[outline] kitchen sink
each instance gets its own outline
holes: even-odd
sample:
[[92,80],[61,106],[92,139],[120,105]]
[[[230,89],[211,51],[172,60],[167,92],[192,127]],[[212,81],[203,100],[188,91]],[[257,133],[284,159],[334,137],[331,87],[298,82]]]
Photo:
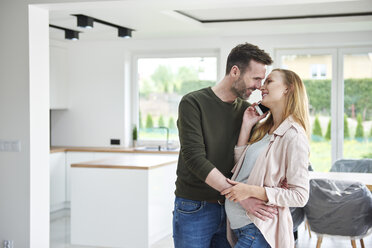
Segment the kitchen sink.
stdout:
[[162,146],[143,146],[139,147],[135,147],[134,150],[139,151],[179,151],[179,148],[166,148]]

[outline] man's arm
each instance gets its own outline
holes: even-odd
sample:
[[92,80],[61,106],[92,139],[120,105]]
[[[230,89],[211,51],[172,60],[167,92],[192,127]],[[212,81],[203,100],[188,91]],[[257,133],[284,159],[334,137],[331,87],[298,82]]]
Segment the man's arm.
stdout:
[[208,185],[220,192],[221,192],[226,189],[231,187],[232,185],[228,183],[225,176],[216,168],[215,168],[211,170],[211,171],[208,175],[205,181]]
[[201,124],[201,115],[200,110],[195,101],[189,96],[182,99],[179,105],[179,115],[177,123],[181,147],[181,151],[180,152],[185,162],[185,166],[195,175],[201,180],[203,181],[220,192],[228,185],[226,178],[206,157],[206,153]]

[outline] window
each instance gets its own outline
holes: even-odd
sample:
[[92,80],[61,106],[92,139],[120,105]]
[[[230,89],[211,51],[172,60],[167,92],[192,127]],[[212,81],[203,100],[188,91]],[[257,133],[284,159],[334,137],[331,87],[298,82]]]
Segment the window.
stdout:
[[276,55],[281,67],[295,71],[302,79],[306,87],[310,103],[311,139],[311,148],[310,161],[315,171],[328,171],[336,160],[343,158],[372,158],[372,100],[371,96],[372,88],[372,48],[339,48],[335,49],[278,50]]
[[348,51],[341,56],[343,61],[344,100],[344,127],[343,156],[346,158],[372,158],[372,85],[372,53],[364,52],[358,53],[348,52]]
[[[309,100],[310,113],[311,135],[310,144],[311,148],[310,161],[315,171],[329,171],[332,162],[331,149],[331,129],[330,125],[331,115],[331,93],[332,77],[326,78],[326,68],[328,67],[332,75],[332,54],[317,54],[307,53],[309,54],[285,55],[281,55],[281,60],[282,68],[291,70],[297,73],[303,81],[306,87]],[[319,62],[326,62],[329,64],[319,64]]]
[[193,57],[152,58],[140,58],[137,60],[138,76],[138,110],[138,138],[140,143],[145,144],[163,144],[159,142],[165,141],[167,128],[169,132],[169,140],[178,143],[178,131],[176,125],[178,114],[178,106],[183,95],[195,90],[215,85],[217,78],[217,58],[212,56],[200,57]]
[[326,65],[324,64],[312,64],[310,68],[311,68],[311,78],[316,79],[322,79],[326,78]]

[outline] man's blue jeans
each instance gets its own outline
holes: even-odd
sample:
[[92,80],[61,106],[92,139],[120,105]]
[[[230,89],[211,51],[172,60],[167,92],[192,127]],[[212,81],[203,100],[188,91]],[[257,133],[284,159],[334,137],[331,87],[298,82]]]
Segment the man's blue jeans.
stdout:
[[250,224],[245,226],[241,228],[233,230],[238,239],[238,241],[234,248],[270,248],[270,245],[269,245],[260,231],[253,223]]
[[204,201],[197,201],[176,197],[173,215],[173,236],[175,248],[231,248],[226,237],[226,216],[224,206],[217,203],[211,203]]

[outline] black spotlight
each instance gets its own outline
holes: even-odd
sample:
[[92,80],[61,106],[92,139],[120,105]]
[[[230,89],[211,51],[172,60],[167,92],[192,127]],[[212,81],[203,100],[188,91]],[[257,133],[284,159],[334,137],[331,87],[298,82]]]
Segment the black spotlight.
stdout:
[[132,34],[132,30],[127,28],[119,27],[118,28],[118,36],[124,38],[131,38]]
[[91,17],[83,15],[76,15],[77,19],[77,26],[85,28],[93,28],[93,23],[94,19]]
[[58,29],[65,31],[65,39],[73,40],[77,40],[79,39],[79,35],[80,31],[78,31],[62,27],[50,24],[49,27],[55,28]]
[[78,31],[70,30],[65,30],[65,39],[74,40],[78,40],[79,38],[79,33]]

